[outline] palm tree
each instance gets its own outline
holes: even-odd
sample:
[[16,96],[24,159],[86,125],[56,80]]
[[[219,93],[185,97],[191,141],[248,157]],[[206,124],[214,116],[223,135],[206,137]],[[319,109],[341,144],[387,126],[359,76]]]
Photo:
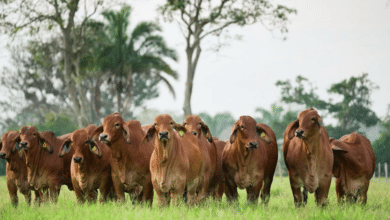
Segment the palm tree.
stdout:
[[[104,49],[101,55],[101,62],[102,70],[110,73],[115,86],[117,102],[117,111],[121,113],[128,111],[131,106],[135,103],[134,97],[136,97],[135,91],[138,89],[134,88],[139,85],[145,86],[152,90],[160,81],[166,84],[174,97],[176,96],[172,86],[164,75],[169,75],[175,79],[179,78],[177,74],[167,63],[164,59],[168,59],[177,60],[176,52],[172,49],[168,48],[164,39],[156,32],[161,32],[161,28],[158,24],[151,22],[140,22],[131,32],[128,37],[127,32],[129,25],[129,19],[131,12],[131,6],[124,6],[119,12],[111,11],[106,11],[101,13],[108,22],[107,31],[108,38],[110,42]],[[158,92],[151,94],[151,98],[158,96]],[[123,99],[127,100],[124,106]],[[144,82],[149,79],[151,82]]]

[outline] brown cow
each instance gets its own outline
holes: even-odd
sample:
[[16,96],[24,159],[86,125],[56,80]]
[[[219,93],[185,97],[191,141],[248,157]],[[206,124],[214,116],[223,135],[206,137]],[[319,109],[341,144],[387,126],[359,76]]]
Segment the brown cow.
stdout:
[[79,202],[84,203],[86,199],[90,202],[96,202],[99,188],[100,192],[100,202],[110,200],[114,198],[114,192],[111,175],[111,167],[110,163],[111,155],[110,149],[104,144],[99,141],[93,141],[91,137],[92,132],[96,129],[96,125],[90,125],[85,129],[79,129],[73,132],[71,136],[67,139],[61,148],[59,155],[62,158],[72,147],[74,150],[73,159],[71,163],[71,174],[73,187],[77,198]]
[[[284,134],[283,151],[284,157],[290,180],[290,184],[294,198],[294,202],[296,206],[306,205],[307,199],[307,190],[311,193],[315,192],[315,198],[317,205],[326,205],[329,190],[331,182],[333,161],[333,155],[331,146],[329,142],[328,134],[326,130],[322,125],[322,118],[320,117],[315,109],[311,108],[301,112],[298,116],[298,119],[290,123],[287,127]],[[301,187],[303,187],[303,200],[302,198]]]
[[268,203],[270,195],[270,190],[277,162],[278,154],[276,139],[274,132],[266,125],[258,123],[250,116],[242,116],[234,123],[230,140],[226,145],[223,151],[223,164],[222,164],[225,175],[226,190],[225,191],[228,201],[236,201],[238,197],[237,187],[247,190],[247,202],[257,203],[260,192],[262,189],[261,198],[263,203]]
[[144,133],[139,122],[130,120],[127,124],[123,119],[120,114],[115,113],[105,117],[102,125],[97,128],[94,133],[96,134],[100,134],[99,138],[101,142],[105,143],[111,150],[113,160],[112,164],[113,174],[113,178],[119,177],[120,182],[114,181],[114,186],[119,200],[124,200],[123,190],[131,194],[136,194],[136,199],[140,202],[146,202],[151,206],[153,199],[153,186],[151,181],[151,177],[149,165],[150,158],[153,151],[153,145],[141,143]]
[[[27,171],[26,160],[24,155],[19,156],[17,152],[19,148],[19,144],[14,139],[20,134],[16,131],[10,131],[2,135],[0,145],[0,158],[7,160],[6,167],[6,178],[7,186],[11,200],[12,204],[17,207],[18,201],[17,190],[24,195],[26,201],[30,206],[31,200],[31,190],[33,190],[30,186],[27,179]],[[34,190],[35,192],[35,202],[40,202],[40,196],[38,192]]]
[[[174,122],[170,115],[164,114],[156,117],[154,121],[154,126],[148,129],[143,142],[148,142],[154,139],[154,150],[150,162],[150,166],[153,185],[157,195],[160,206],[167,206],[171,202],[176,205],[180,202],[185,188],[187,187],[187,196],[189,204],[194,204],[203,199],[207,192],[207,187],[203,187],[203,174],[204,170],[203,165],[204,161],[198,138],[186,131],[185,127]],[[156,133],[156,139],[154,137]]]
[[73,190],[70,173],[70,165],[73,152],[69,153],[62,159],[58,158],[59,151],[64,142],[71,134],[63,135],[57,138],[52,131],[46,131],[39,133],[35,126],[25,126],[20,129],[20,134],[15,139],[20,145],[22,151],[26,158],[27,169],[28,173],[28,181],[31,186],[42,193],[49,190],[49,196],[52,201],[57,202],[58,196],[60,192],[61,185],[68,185],[69,190]]
[[223,194],[225,190],[225,179],[224,174],[222,168],[222,155],[224,148],[226,145],[227,141],[222,141],[215,137],[213,137],[213,141],[215,144],[217,151],[217,157],[221,166],[222,176],[222,181],[219,186],[217,190],[214,193],[213,197],[218,200],[221,200],[223,196]]
[[201,145],[201,149],[204,157],[204,183],[208,189],[207,196],[212,195],[216,199],[221,199],[221,197],[216,197],[219,186],[224,181],[223,177],[222,162],[222,155],[218,154],[216,145],[213,140],[210,132],[208,127],[202,120],[199,116],[195,115],[191,115],[186,117],[182,125],[190,132],[194,135],[199,139]]
[[375,167],[375,156],[369,140],[362,135],[356,133],[352,133],[348,135],[345,135],[338,140],[330,139],[334,155],[333,175],[336,177],[336,190],[338,202],[342,202],[346,196],[347,202],[356,202],[358,199],[362,204],[366,204],[367,200],[367,193],[369,186],[369,182],[373,175]]

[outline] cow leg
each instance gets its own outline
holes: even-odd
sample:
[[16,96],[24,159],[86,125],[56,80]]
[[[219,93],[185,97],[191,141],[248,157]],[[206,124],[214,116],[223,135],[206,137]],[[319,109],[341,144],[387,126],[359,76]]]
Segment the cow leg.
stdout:
[[112,184],[112,179],[108,177],[106,179],[105,177],[100,186],[100,203],[109,201],[107,200],[112,200],[115,196],[115,195]]
[[369,182],[368,182],[361,192],[361,193],[358,199],[358,202],[362,204],[363,205],[365,205],[367,202],[367,193],[369,185]]
[[262,189],[261,194],[262,203],[267,204],[269,202],[270,194],[271,185],[273,181],[273,175],[270,179],[270,177],[266,177],[264,180],[264,185]]
[[294,203],[296,207],[304,206],[302,195],[301,191],[301,187],[294,187],[291,183],[291,187],[294,199]]
[[165,193],[158,189],[155,189],[157,197],[158,203],[159,206],[161,207],[165,207],[169,205],[169,193]]
[[40,192],[41,191],[35,190],[34,191],[35,196],[34,203],[37,204],[39,206],[41,202],[41,198],[42,196]]
[[142,202],[147,202],[148,206],[151,207],[152,205],[154,192],[153,191],[153,186],[151,182],[147,182],[143,187],[143,191]]
[[125,202],[125,198],[124,189],[123,185],[120,180],[119,173],[116,171],[120,169],[119,168],[116,160],[115,160],[111,158],[111,167],[112,167],[111,171],[111,175],[114,188],[117,200],[117,201],[124,202]]
[[214,195],[214,199],[219,200],[217,201],[221,201],[223,196],[223,194],[225,190],[225,183],[224,185],[223,183],[219,185],[217,191],[215,191]]
[[345,195],[345,191],[343,189],[341,184],[341,180],[340,179],[336,179],[335,182],[336,183],[335,186],[336,184],[335,189],[336,189],[337,199],[338,203],[342,203],[344,200]]
[[236,202],[238,198],[237,186],[236,185],[233,179],[229,178],[226,178],[225,186],[225,193],[229,202]]
[[11,180],[8,180],[7,178],[7,186],[11,200],[13,206],[16,207],[17,207],[18,203],[17,188],[16,183],[15,185],[15,181]]
[[26,201],[28,204],[29,205],[31,205],[31,190],[27,190],[27,192],[24,192],[24,196]]
[[302,193],[303,197],[303,201],[304,207],[307,203],[308,195],[308,192],[306,188],[304,188]]
[[330,178],[329,181],[325,182],[324,182],[316,189],[315,194],[316,202],[317,206],[326,206],[327,204],[327,199],[330,186],[331,180]]
[[58,202],[58,198],[60,191],[60,187],[62,187],[58,184],[50,184],[49,187],[49,194],[51,202],[57,203]]
[[262,181],[258,183],[260,184],[254,185],[256,186],[251,186],[247,188],[246,187],[247,195],[247,201],[248,203],[257,204],[259,195],[263,184]]
[[92,189],[87,193],[87,197],[88,203],[95,203],[97,201],[98,191],[97,189]]

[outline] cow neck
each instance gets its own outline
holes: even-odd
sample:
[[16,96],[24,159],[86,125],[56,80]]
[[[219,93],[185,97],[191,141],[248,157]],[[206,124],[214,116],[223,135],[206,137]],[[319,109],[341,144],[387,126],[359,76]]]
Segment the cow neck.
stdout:
[[164,143],[158,139],[160,138],[155,138],[155,150],[159,160],[159,166],[163,167],[168,165],[172,162],[170,161],[174,161],[175,154],[177,154],[178,146],[178,141],[175,139],[178,137],[173,137],[165,143]]
[[303,149],[305,153],[309,159],[313,157],[315,158],[318,157],[320,151],[321,143],[321,136],[319,132],[317,132],[309,138],[307,139],[303,139]]
[[233,149],[235,149],[235,153],[237,157],[237,160],[240,166],[241,167],[245,167],[248,165],[251,155],[251,151],[253,150],[248,150],[245,145],[245,144],[240,138],[236,138],[235,142],[233,142]]
[[28,180],[30,184],[34,184],[35,183],[35,179],[38,174],[38,170],[41,165],[45,166],[44,165],[44,161],[40,161],[43,160],[43,154],[45,153],[43,149],[38,144],[33,147],[31,147],[25,152],[26,162],[27,168]]

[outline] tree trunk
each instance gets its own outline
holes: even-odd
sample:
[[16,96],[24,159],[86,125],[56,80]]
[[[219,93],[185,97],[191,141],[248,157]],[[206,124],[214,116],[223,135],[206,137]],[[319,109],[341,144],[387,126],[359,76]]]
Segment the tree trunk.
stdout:
[[[194,77],[197,65],[201,51],[200,45],[198,43],[196,46],[192,47],[187,47],[186,51],[187,55],[187,60],[188,64],[187,69],[187,78],[185,88],[185,95],[183,108],[184,112],[184,116],[192,115],[191,101]],[[194,54],[195,51],[195,58],[193,58]]]
[[93,101],[93,108],[95,117],[95,121],[99,122],[100,118],[101,99],[101,94],[100,87],[101,81],[99,77],[96,77],[96,83],[94,87],[94,93],[93,91],[94,96]]
[[83,126],[79,128],[84,128],[89,125],[90,121],[90,117],[87,110],[88,108],[88,101],[86,95],[86,90],[82,84],[81,77],[80,63],[80,59],[81,59],[79,55],[76,55],[76,58],[74,63],[75,67],[76,75],[77,79],[75,83],[76,83],[76,85],[79,103],[80,103],[80,114],[78,115],[80,119],[80,125],[82,125]]

